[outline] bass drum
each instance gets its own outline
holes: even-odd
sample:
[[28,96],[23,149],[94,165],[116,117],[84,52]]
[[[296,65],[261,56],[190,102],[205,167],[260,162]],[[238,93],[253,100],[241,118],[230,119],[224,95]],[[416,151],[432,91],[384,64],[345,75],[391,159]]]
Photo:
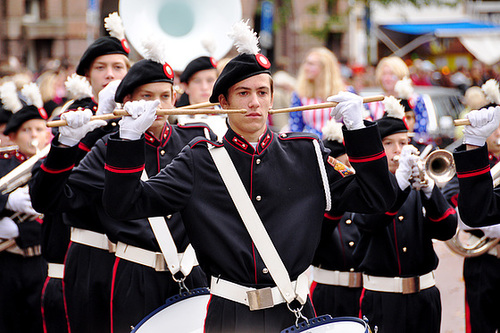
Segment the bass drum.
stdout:
[[298,324],[298,327],[294,325],[281,331],[281,333],[296,333],[300,332],[305,333],[367,333],[371,332],[367,324],[364,320],[354,317],[339,317],[333,318],[329,315],[323,315]]
[[207,310],[207,306],[210,298],[210,291],[206,288],[197,288],[169,298],[164,305],[160,307],[151,313],[135,326],[131,333],[161,333],[165,332],[188,333],[202,333],[204,329],[204,324]]

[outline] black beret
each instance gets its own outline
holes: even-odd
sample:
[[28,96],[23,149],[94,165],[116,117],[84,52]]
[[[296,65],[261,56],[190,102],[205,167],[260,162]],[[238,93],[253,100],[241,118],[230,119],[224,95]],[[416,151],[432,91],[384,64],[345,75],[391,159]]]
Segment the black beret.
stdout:
[[132,93],[138,87],[148,83],[163,82],[174,83],[174,72],[170,65],[166,63],[163,65],[157,62],[151,60],[143,59],[133,65],[122,80],[117,89],[115,96],[115,101],[121,103],[122,103],[125,96]]
[[211,97],[210,98],[210,102],[217,103],[219,95],[226,93],[231,86],[250,77],[265,73],[271,75],[270,69],[271,65],[270,61],[262,54],[240,54],[228,62],[219,76],[214,85]]
[[38,119],[47,120],[47,114],[43,108],[39,109],[33,105],[27,105],[20,110],[13,114],[8,122],[4,131],[4,135],[8,135],[10,133],[15,132],[21,127],[23,123],[33,119]]
[[130,50],[126,38],[121,41],[116,38],[108,36],[104,36],[99,38],[92,43],[86,50],[80,60],[79,64],[77,65],[76,72],[78,75],[85,76],[86,72],[90,67],[92,63],[97,57],[105,55],[114,54],[122,54],[128,57]]
[[403,119],[387,116],[386,112],[383,117],[375,121],[378,125],[379,131],[382,139],[386,137],[393,134],[405,132],[408,132],[408,128],[406,123]]
[[0,100],[0,124],[5,124],[8,122],[12,115],[12,113],[10,110],[6,110],[3,106],[3,104]]
[[196,73],[203,70],[212,69],[216,69],[217,64],[215,60],[211,57],[205,56],[201,56],[191,61],[186,67],[183,72],[180,76],[180,82],[188,83],[189,79]]
[[404,111],[407,112],[414,111],[412,107],[410,106],[409,101],[408,99],[402,99],[401,98],[400,103],[404,108]]
[[344,144],[336,140],[324,140],[323,142],[325,147],[329,148],[331,151],[330,156],[336,158],[339,156],[346,154],[346,150]]

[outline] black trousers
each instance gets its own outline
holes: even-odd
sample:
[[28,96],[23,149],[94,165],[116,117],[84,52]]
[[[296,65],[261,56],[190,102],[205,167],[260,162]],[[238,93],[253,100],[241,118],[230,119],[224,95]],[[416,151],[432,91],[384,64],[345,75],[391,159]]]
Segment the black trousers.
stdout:
[[43,289],[42,298],[42,308],[43,322],[45,329],[45,333],[68,333],[68,325],[65,308],[63,293],[63,280],[58,278],[47,278]]
[[25,257],[3,251],[0,254],[0,332],[5,333],[42,333],[43,331],[41,308],[41,294],[47,272],[47,265],[45,261],[41,256],[29,257]]
[[[268,309],[250,311],[248,306],[238,303],[216,296],[212,295],[209,303],[207,315],[205,322],[205,333],[233,333],[231,332],[244,333],[256,332],[263,333],[276,333],[295,324],[296,317],[287,307],[286,303],[280,304]],[[315,312],[309,299],[304,306],[302,313],[309,319],[315,317]]]
[[500,259],[488,254],[472,258],[465,258],[463,271],[466,293],[466,302],[469,310],[466,319],[466,324],[471,333],[494,333],[500,329]]
[[378,333],[439,333],[441,320],[441,304],[439,291],[435,286],[430,288],[423,290],[418,293],[404,295],[400,293],[379,292],[371,291],[365,289],[361,305],[362,315],[367,317],[368,323],[373,331],[376,325],[378,328]]
[[[151,268],[122,259],[116,258],[115,262],[112,289],[112,305],[111,312],[113,329],[111,333],[127,333],[145,317],[153,311],[163,305],[168,298],[179,294],[179,284],[172,279],[170,271],[158,272]],[[185,281],[186,287],[190,289],[208,286],[206,276],[200,268],[196,265]]]
[[67,307],[68,318],[70,325],[70,329],[72,333],[110,333],[110,303],[112,272],[115,258],[114,254],[104,250],[76,243],[71,243],[67,255],[65,265],[64,286],[64,295]]
[[311,287],[312,302],[318,316],[328,314],[334,317],[350,316],[351,317],[359,317],[360,311],[360,300],[362,288],[351,288],[340,286],[327,285],[314,282]]

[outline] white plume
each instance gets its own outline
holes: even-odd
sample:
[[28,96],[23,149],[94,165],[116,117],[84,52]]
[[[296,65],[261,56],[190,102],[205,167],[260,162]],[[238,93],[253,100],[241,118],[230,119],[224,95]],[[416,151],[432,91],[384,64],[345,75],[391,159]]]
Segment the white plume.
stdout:
[[324,139],[332,141],[336,141],[343,144],[343,140],[342,123],[337,122],[333,119],[330,119],[324,127],[322,128],[323,138]]
[[89,97],[92,97],[92,88],[90,84],[87,79],[83,76],[78,75],[74,73],[66,78],[65,85],[66,89],[69,98],[74,99],[81,99]]
[[11,81],[9,81],[0,86],[0,98],[5,109],[9,110],[13,113],[17,112],[22,108],[22,104],[17,94],[17,89],[15,83]]
[[232,26],[232,30],[228,34],[229,37],[234,40],[234,43],[237,49],[238,53],[243,54],[256,54],[260,52],[259,44],[259,40],[256,33],[248,24],[249,20],[245,21],[241,21],[236,23]]
[[166,47],[167,43],[164,38],[157,34],[152,33],[147,35],[147,37],[142,41],[142,45],[145,51],[145,58],[159,63],[163,65],[163,64],[167,63],[166,56]]
[[104,26],[109,33],[109,35],[118,39],[121,40],[125,38],[125,29],[124,29],[121,17],[119,16],[117,12],[114,12],[110,14],[104,20]]
[[397,97],[403,99],[410,99],[410,98],[413,94],[414,90],[411,79],[407,77],[404,78],[396,82],[394,90],[395,92]]
[[400,104],[400,100],[397,99],[393,96],[389,96],[384,98],[383,102],[385,111],[387,112],[387,116],[400,119],[403,119],[405,115],[404,109],[403,105]]
[[27,104],[36,106],[38,108],[42,108],[43,106],[43,102],[41,94],[38,86],[34,83],[29,83],[24,85],[21,91],[21,93],[26,99]]
[[209,56],[213,57],[214,53],[215,55],[216,47],[216,42],[213,36],[214,35],[207,35],[202,38],[201,43],[204,49],[208,52]]
[[500,105],[500,96],[499,83],[494,79],[490,79],[484,83],[481,87],[488,101],[495,104]]

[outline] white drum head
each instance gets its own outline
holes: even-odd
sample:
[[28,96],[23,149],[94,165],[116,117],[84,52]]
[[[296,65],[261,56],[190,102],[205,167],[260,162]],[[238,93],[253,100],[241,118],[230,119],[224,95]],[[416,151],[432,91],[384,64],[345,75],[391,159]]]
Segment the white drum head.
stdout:
[[282,331],[281,333],[355,333],[369,333],[368,325],[361,319],[353,317],[341,317],[333,318],[327,314],[310,320],[307,323],[303,322],[299,323],[299,327],[292,326]]
[[141,321],[132,331],[132,333],[162,333],[166,332],[187,333],[201,333],[203,332],[208,302],[210,298],[210,294],[207,288],[198,288],[190,291],[190,293],[184,293],[180,296],[175,296],[167,300],[165,304],[154,311]]

